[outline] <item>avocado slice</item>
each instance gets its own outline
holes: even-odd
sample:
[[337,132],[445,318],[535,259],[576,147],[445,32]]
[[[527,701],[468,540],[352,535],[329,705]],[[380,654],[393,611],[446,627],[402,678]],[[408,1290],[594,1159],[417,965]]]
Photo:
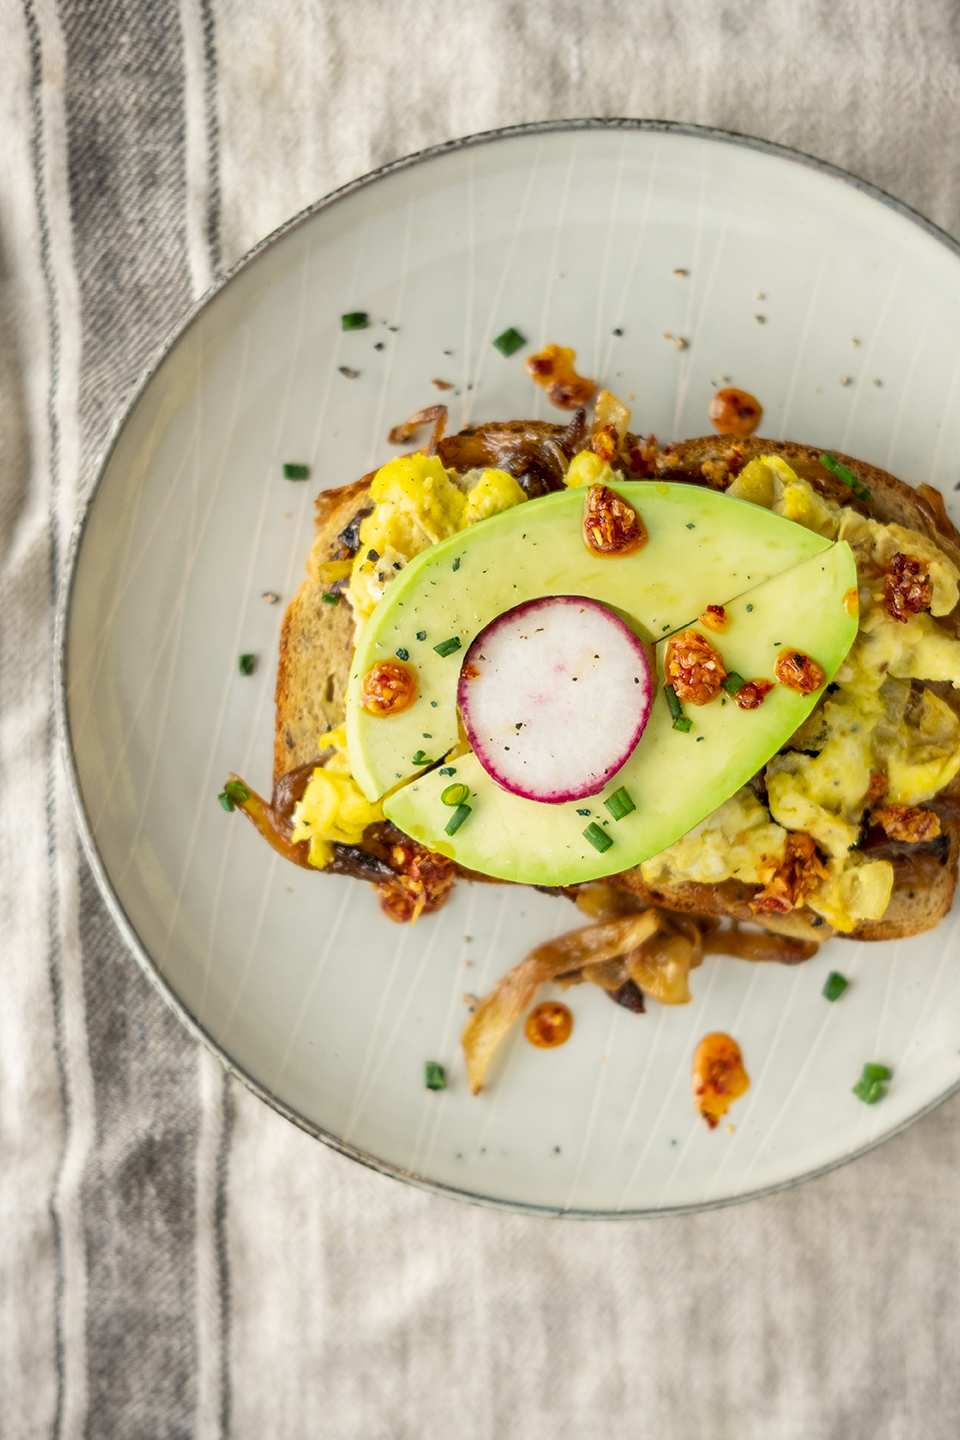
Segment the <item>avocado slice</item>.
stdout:
[[[647,728],[630,758],[598,797],[556,805],[527,800],[504,791],[485,773],[473,753],[451,762],[457,782],[468,785],[470,813],[452,838],[444,832],[452,812],[439,799],[450,778],[433,770],[400,789],[385,802],[385,813],[406,833],[473,870],[505,880],[528,884],[567,885],[599,878],[627,869],[662,850],[702,820],[761,768],[807,716],[823,692],[803,697],[778,684],[756,711],[742,711],[730,697],[720,697],[704,707],[684,707],[693,724],[690,732],[675,731],[662,693],[665,640],[656,645],[658,690]],[[856,587],[855,563],[848,544],[828,545],[825,549],[733,599],[711,600],[725,605],[731,622],[725,634],[710,636],[729,670],[749,679],[774,679],[775,660],[782,649],[797,648],[819,661],[828,683],[851,647],[858,622],[845,608],[845,596]],[[602,802],[623,786],[636,809],[615,822]],[[583,831],[594,824],[614,841],[602,854],[585,839]]]
[[[717,604],[830,549],[829,541],[754,504],[686,484],[626,480],[611,486],[641,515],[650,539],[636,555],[614,559],[592,557],[580,538],[585,489],[568,490],[533,500],[486,520],[421,553],[396,577],[368,620],[356,649],[347,696],[347,738],[353,776],[368,800],[377,799],[411,777],[429,760],[439,760],[459,742],[456,694],[462,660],[473,637],[496,616],[524,600],[559,594],[582,594],[610,606],[645,641],[654,642],[692,622],[710,604]],[[399,655],[417,669],[420,698],[406,711],[383,719],[368,715],[359,703],[362,678],[377,661]]]

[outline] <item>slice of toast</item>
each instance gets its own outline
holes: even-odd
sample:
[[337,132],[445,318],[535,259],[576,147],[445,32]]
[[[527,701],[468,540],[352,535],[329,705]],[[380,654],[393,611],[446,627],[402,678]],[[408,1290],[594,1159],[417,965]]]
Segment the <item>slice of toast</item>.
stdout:
[[323,757],[318,739],[328,730],[342,723],[346,713],[344,702],[354,644],[354,614],[345,595],[335,605],[322,599],[332,588],[320,578],[319,567],[329,561],[349,557],[349,547],[339,538],[358,514],[369,509],[368,495],[370,475],[349,485],[320,493],[316,501],[316,533],[307,564],[307,576],[289,605],[283,622],[275,697],[276,717],[273,784],[288,772]]
[[[316,502],[316,534],[307,565],[307,577],[288,608],[283,625],[277,683],[274,781],[298,767],[323,758],[319,737],[344,719],[344,700],[353,650],[354,612],[344,596],[336,606],[321,598],[331,587],[320,579],[319,566],[352,553],[341,537],[355,518],[369,510],[369,475],[340,489],[322,492]],[[960,775],[929,806],[941,816],[941,840],[926,845],[887,847],[895,869],[894,892],[882,921],[860,923],[848,938],[870,940],[901,938],[935,927],[949,910],[956,885],[960,847]],[[736,443],[745,461],[759,454],[778,454],[829,498],[849,504],[885,523],[897,523],[926,534],[960,565],[960,536],[945,516],[939,494],[925,486],[921,492],[873,466],[842,455],[836,455],[871,491],[869,500],[851,502],[850,490],[819,464],[820,451],[804,445],[753,438]],[[660,907],[757,923],[748,903],[761,887],[735,881],[714,885],[693,883],[647,886],[638,866],[609,878],[611,882]],[[674,446],[677,462],[659,470],[664,479],[703,483],[701,467],[704,462],[723,463],[733,444],[727,436],[706,436]],[[764,916],[763,928],[797,938],[822,942],[835,932],[827,923],[803,907],[783,916]],[[939,685],[936,690],[960,711],[960,696]]]

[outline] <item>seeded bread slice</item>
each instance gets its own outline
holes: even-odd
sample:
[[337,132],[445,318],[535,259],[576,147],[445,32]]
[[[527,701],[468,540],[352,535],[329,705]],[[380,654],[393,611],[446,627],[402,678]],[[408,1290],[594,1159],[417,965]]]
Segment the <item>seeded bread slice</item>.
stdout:
[[[321,493],[316,502],[316,533],[307,566],[307,577],[288,608],[282,630],[277,684],[274,780],[320,757],[319,736],[344,719],[344,699],[353,649],[353,611],[344,597],[336,606],[321,599],[331,587],[319,580],[319,565],[349,555],[340,536],[357,516],[369,508],[369,475],[348,486]],[[889,847],[895,870],[894,892],[882,921],[861,923],[849,938],[868,940],[901,938],[935,927],[949,910],[956,885],[960,847],[960,776],[930,806],[941,816],[942,838],[930,845]],[[778,454],[829,498],[849,504],[885,523],[897,523],[926,534],[960,565],[960,537],[947,519],[938,493],[924,486],[921,492],[877,468],[843,455],[836,455],[872,492],[868,500],[852,502],[849,490],[819,463],[820,451],[804,445],[753,438],[739,443],[745,461],[762,454]],[[719,884],[645,885],[639,866],[612,877],[611,882],[665,908],[756,922],[748,903],[759,887],[732,881]],[[723,462],[732,448],[727,437],[706,436],[676,446],[677,465],[660,469],[661,478],[704,483],[700,466],[706,461]],[[764,928],[797,938],[822,942],[835,932],[805,907],[784,916],[765,916]],[[950,703],[960,705],[947,686],[936,688]]]

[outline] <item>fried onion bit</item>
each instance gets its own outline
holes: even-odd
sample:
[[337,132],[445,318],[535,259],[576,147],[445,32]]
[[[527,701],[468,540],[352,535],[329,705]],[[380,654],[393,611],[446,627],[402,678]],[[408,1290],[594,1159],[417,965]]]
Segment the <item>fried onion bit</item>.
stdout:
[[575,930],[539,946],[498,981],[492,990],[480,1001],[463,1030],[461,1040],[465,1055],[468,1080],[473,1094],[479,1093],[488,1067],[499,1044],[533,999],[540,986],[566,972],[579,969],[590,963],[600,964],[635,949],[659,928],[659,916],[654,909],[611,921]]
[[825,681],[825,672],[817,662],[802,652],[791,649],[782,651],[778,657],[774,668],[775,678],[784,687],[804,696],[808,695],[821,688]]
[[890,839],[910,843],[919,843],[935,839],[941,834],[941,826],[939,816],[934,811],[898,804],[892,804],[871,813],[871,819],[874,824],[880,825]]
[[802,905],[805,896],[815,892],[829,874],[818,857],[813,837],[805,831],[787,832],[783,859],[779,861],[764,858],[756,869],[765,889],[748,903],[755,914],[785,914]]
[[417,411],[405,421],[393,428],[388,435],[388,442],[395,445],[405,445],[416,429],[425,424],[433,424],[433,430],[423,452],[429,456],[436,455],[446,422],[449,408],[445,405],[439,404]]
[[597,558],[615,558],[634,555],[648,543],[648,534],[639,513],[607,485],[595,484],[588,487],[584,507],[582,523],[582,538],[587,549]]
[[699,706],[709,703],[719,695],[727,673],[721,655],[704,636],[692,629],[683,631],[668,642],[665,666],[667,682],[673,686],[679,700]]
[[559,408],[575,409],[591,399],[596,389],[595,382],[578,375],[574,367],[576,355],[574,350],[552,344],[526,360],[526,368],[529,375],[539,384],[545,388],[550,402]]
[[932,584],[929,578],[929,562],[908,554],[896,553],[884,581],[884,608],[893,621],[906,622],[912,615],[929,609],[933,596]]

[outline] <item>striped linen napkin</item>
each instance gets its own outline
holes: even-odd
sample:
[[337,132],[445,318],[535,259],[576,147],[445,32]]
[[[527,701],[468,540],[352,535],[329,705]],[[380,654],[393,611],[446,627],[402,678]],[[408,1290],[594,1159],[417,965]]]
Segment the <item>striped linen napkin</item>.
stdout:
[[806,1188],[740,1209],[654,1223],[565,1225],[483,1212],[407,1189],[323,1149],[234,1085],[181,1028],[124,951],[80,854],[51,718],[54,601],[70,530],[112,417],[166,331],[213,279],[287,216],[358,173],[430,143],[507,123],[573,114],[652,115],[718,124],[793,144],[857,171],[960,232],[960,26],[951,0],[775,0],[717,5],[705,0],[482,0],[470,7],[435,0],[1,0],[0,19],[0,890],[0,1434],[16,1437],[236,1437],[240,1440],[465,1440],[661,1436],[677,1440],[953,1437],[960,1431],[958,1228],[960,1098],[878,1153]]

